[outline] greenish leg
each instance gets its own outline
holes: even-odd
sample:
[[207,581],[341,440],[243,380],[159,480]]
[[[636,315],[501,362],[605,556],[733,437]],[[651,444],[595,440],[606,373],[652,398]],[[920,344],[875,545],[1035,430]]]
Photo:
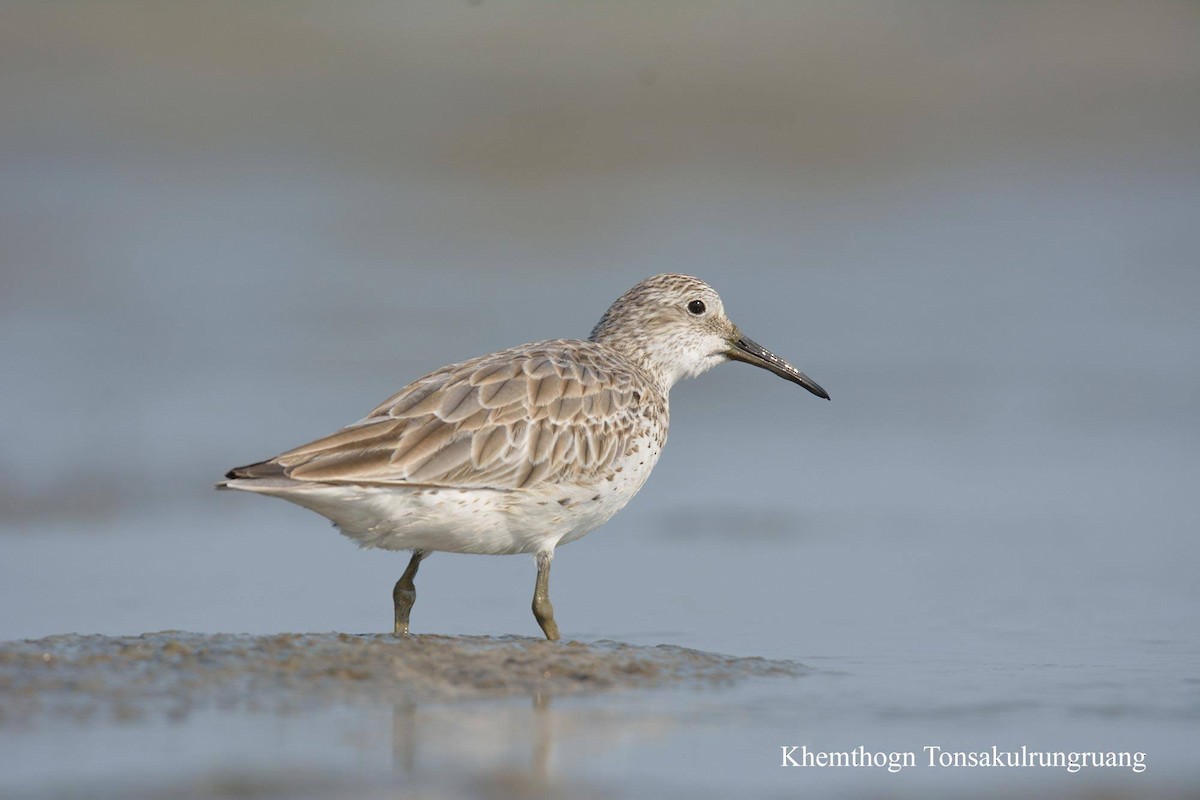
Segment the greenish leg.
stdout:
[[537,553],[536,558],[538,572],[532,606],[533,613],[548,640],[553,641],[560,639],[558,628],[554,618],[553,607],[549,598],[548,587],[550,567],[553,556],[553,551],[544,551]]
[[424,551],[414,550],[407,568],[393,589],[394,611],[394,634],[398,636],[408,635],[410,614],[416,598],[414,579],[421,561],[426,555]]

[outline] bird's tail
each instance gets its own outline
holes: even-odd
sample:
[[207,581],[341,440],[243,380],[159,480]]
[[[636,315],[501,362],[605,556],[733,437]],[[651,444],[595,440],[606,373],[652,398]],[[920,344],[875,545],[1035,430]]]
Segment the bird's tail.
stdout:
[[215,483],[215,489],[244,488],[230,485],[234,481],[252,481],[256,480],[286,478],[286,473],[283,466],[272,460],[268,460],[234,468],[228,471],[224,477],[228,480]]

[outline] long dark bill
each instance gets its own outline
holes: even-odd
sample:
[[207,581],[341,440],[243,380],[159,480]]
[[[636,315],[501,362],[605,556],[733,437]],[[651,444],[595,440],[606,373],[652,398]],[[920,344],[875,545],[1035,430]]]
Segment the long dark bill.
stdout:
[[732,342],[727,355],[731,360],[742,361],[768,370],[785,379],[800,385],[818,397],[829,400],[829,394],[814,381],[787,362],[747,337],[743,336]]

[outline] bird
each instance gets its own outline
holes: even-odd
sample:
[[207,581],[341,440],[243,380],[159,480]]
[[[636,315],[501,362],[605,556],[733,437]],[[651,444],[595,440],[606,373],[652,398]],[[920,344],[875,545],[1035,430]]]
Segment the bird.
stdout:
[[407,567],[393,588],[393,634],[408,636],[418,567],[430,553],[533,554],[537,568],[532,613],[548,641],[561,638],[549,594],[550,567],[557,548],[580,538],[603,525],[641,489],[662,452],[669,428],[669,391],[678,380],[697,376],[726,361],[739,361],[765,369],[828,401],[830,395],[808,376],[748,337],[728,317],[718,293],[700,278],[667,272],[642,280],[616,299],[585,339],[557,339],[526,344],[443,367],[403,387],[355,424],[265,460],[231,469],[216,487],[278,497],[319,513],[362,547],[412,552]]

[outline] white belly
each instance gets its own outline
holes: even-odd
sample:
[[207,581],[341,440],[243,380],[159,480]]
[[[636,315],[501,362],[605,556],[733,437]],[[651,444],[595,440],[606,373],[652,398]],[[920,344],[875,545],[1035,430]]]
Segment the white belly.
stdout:
[[228,487],[280,497],[312,510],[331,520],[340,531],[363,547],[486,554],[537,553],[580,538],[605,523],[630,500],[643,485],[658,454],[656,448],[646,454],[645,464],[632,464],[594,486],[552,485],[526,490],[455,489],[397,486],[360,486],[291,481],[229,481]]
[[531,489],[503,490],[438,488],[397,485],[362,486],[295,481],[289,479],[231,480],[224,484],[229,488],[276,496],[312,510],[331,520],[340,531],[363,547],[387,549],[492,554],[537,553],[576,540],[604,524],[640,490],[659,457],[662,442],[646,438],[640,440],[613,473],[590,485],[544,484]]

